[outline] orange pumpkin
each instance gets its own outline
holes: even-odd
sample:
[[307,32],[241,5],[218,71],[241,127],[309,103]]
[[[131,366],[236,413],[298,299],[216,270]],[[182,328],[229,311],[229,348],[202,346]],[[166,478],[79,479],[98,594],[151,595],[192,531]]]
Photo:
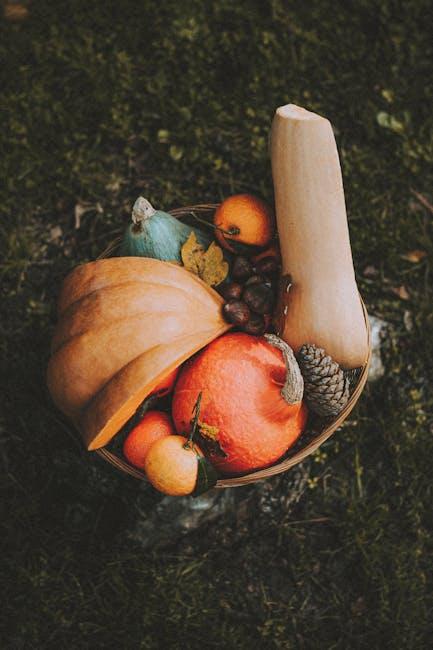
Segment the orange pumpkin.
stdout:
[[277,461],[297,439],[305,426],[307,413],[302,401],[303,381],[298,365],[289,346],[276,336],[257,337],[242,333],[229,333],[217,339],[184,365],[177,381],[173,398],[172,413],[174,423],[178,433],[187,433],[190,428],[191,415],[199,393],[202,393],[199,421],[199,429],[206,440],[210,438],[208,457],[217,469],[226,474],[239,474],[266,467]]
[[120,258],[101,259],[78,267],[65,278],[58,302],[59,321],[55,330],[52,343],[52,354],[48,368],[48,387],[57,406],[75,422],[89,450],[103,447],[134,413],[142,401],[176,368],[193,354],[231,327],[223,318],[221,313],[222,299],[216,292],[194,275],[177,265],[150,258]]

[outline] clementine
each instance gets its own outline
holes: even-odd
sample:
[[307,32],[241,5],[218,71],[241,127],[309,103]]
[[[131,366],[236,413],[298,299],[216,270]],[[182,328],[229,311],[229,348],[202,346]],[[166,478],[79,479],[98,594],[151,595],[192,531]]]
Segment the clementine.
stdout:
[[250,194],[237,194],[229,197],[222,202],[215,212],[213,222],[216,227],[215,236],[223,248],[235,253],[235,248],[230,243],[231,241],[258,247],[263,247],[268,245],[275,232],[275,219],[273,211],[264,201]]
[[198,470],[198,456],[204,455],[196,444],[188,443],[187,438],[179,435],[170,435],[155,442],[150,449],[145,460],[145,472],[150,483],[158,490],[168,495],[175,496],[183,496],[191,494],[194,490],[197,482]]
[[130,432],[125,440],[123,447],[123,452],[128,461],[137,468],[144,469],[144,465],[146,457],[152,445],[158,440],[175,433],[170,416],[166,413],[154,410],[147,412],[139,423]]
[[297,439],[305,426],[308,413],[302,401],[303,383],[298,365],[289,346],[275,336],[257,337],[242,333],[229,333],[218,338],[185,364],[180,373],[173,396],[172,413],[177,432],[189,431],[192,410],[200,392],[202,396],[199,423],[199,431],[205,440],[211,438],[208,457],[217,470],[227,474],[238,474],[269,466],[278,460]]

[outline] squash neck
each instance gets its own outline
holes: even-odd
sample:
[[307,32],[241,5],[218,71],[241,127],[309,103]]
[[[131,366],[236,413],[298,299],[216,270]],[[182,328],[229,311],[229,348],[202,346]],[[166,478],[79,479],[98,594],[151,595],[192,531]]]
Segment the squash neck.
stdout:
[[131,218],[134,225],[134,230],[141,231],[143,223],[153,217],[156,212],[151,203],[145,198],[140,196],[135,202],[133,207],[132,212]]

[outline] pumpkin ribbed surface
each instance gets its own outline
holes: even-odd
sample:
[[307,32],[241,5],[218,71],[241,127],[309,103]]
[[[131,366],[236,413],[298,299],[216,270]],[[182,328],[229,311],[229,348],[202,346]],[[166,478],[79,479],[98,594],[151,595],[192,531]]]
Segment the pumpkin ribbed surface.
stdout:
[[52,354],[48,369],[48,387],[58,407],[76,423],[89,449],[95,449],[106,444],[132,415],[146,396],[176,367],[214,339],[229,329],[221,314],[222,300],[218,294],[195,276],[177,265],[148,258],[110,258],[82,265],[71,272],[64,282],[58,303],[59,320],[52,340]]
[[287,368],[281,352],[264,338],[237,332],[228,334],[215,341],[182,368],[176,384],[173,398],[172,415],[176,430],[181,434],[190,431],[191,414],[199,394],[202,393],[200,416],[200,423],[217,429],[213,439],[217,441],[221,451],[210,452],[209,457],[216,468],[226,474],[238,474],[269,466],[280,458],[297,439],[305,426],[307,414],[300,397],[298,402],[289,405],[280,392],[287,377]]

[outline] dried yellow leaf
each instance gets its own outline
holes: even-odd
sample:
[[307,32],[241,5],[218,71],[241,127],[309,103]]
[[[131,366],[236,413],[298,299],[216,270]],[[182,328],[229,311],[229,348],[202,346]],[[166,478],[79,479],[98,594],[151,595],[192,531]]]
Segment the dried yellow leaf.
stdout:
[[215,441],[219,440],[218,439],[219,429],[217,426],[210,425],[204,422],[199,421],[198,426],[200,434],[205,438]]
[[401,287],[391,287],[391,291],[401,299],[404,300],[409,300],[411,296],[410,295],[407,289],[404,285],[399,286]]
[[418,263],[427,256],[427,252],[423,250],[417,249],[413,250],[412,250],[401,256],[404,259],[412,263]]
[[203,272],[205,263],[204,258],[205,252],[202,246],[197,241],[194,231],[191,232],[188,238],[181,248],[181,255],[182,261],[186,269],[201,277]]
[[14,3],[10,2],[5,4],[3,10],[5,20],[12,22],[20,22],[26,20],[29,16],[29,12],[28,8],[24,5],[20,3]]
[[229,265],[224,259],[222,249],[213,242],[212,242],[206,252],[204,258],[204,268],[201,276],[204,281],[211,286],[215,286],[221,283],[228,275]]
[[224,259],[222,250],[219,246],[212,242],[206,252],[197,240],[194,232],[192,231],[186,242],[182,245],[181,254],[182,261],[186,269],[197,275],[210,286],[215,286],[221,283],[227,277],[229,269],[229,265]]

